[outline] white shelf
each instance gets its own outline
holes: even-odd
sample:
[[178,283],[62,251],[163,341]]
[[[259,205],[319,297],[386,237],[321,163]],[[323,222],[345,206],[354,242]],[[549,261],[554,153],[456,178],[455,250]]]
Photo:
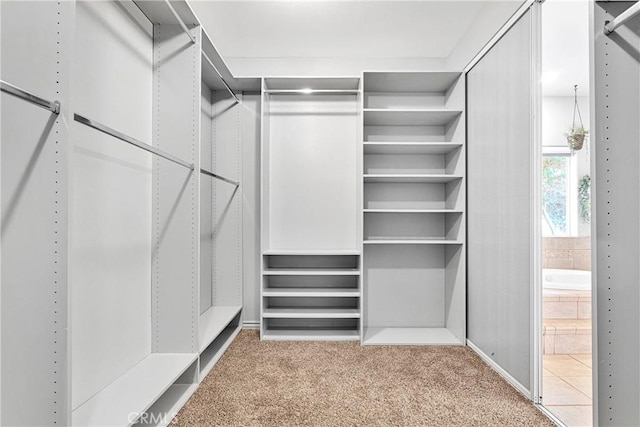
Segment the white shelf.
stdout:
[[459,209],[363,209],[363,213],[414,213],[437,214],[461,214],[463,211]]
[[355,249],[329,249],[309,250],[285,249],[281,250],[275,249],[266,250],[262,253],[267,256],[274,255],[283,255],[288,256],[290,255],[295,256],[299,255],[304,256],[315,256],[330,255],[341,256],[345,255],[350,256],[355,256],[360,255],[360,251]]
[[268,269],[263,271],[263,275],[275,275],[312,276],[349,276],[360,275],[359,269],[315,269],[293,268],[279,268],[277,269]]
[[324,319],[329,318],[360,318],[360,313],[358,309],[330,308],[266,308],[263,313],[263,318],[320,318]]
[[143,423],[144,426],[164,427],[169,425],[174,417],[189,399],[198,387],[197,383],[191,384],[175,384],[170,387],[147,412],[153,416],[153,419],[150,415],[149,419],[157,422],[151,422]]
[[357,289],[351,288],[268,288],[263,291],[263,297],[359,297],[361,292]]
[[269,77],[265,79],[266,90],[302,90],[306,89],[319,90],[351,90],[358,91],[360,78],[355,76],[353,77],[295,77],[275,78]]
[[449,153],[463,146],[463,143],[439,142],[364,142],[363,145],[364,154],[385,155],[408,155],[412,154],[429,155],[440,155]]
[[130,413],[142,414],[153,405],[156,401],[197,358],[198,354],[184,353],[176,354],[152,353],[104,389],[73,411],[72,416],[72,424],[80,426],[131,426]]
[[464,343],[457,338],[446,328],[374,328],[370,327],[365,329],[363,344],[368,345],[464,345]]
[[409,92],[413,93],[428,92],[444,92],[451,88],[461,75],[461,72],[436,72],[395,71],[391,72],[364,72],[364,92]]
[[272,330],[266,329],[263,334],[263,340],[274,341],[359,341],[360,338],[358,330],[306,330],[302,329],[298,330]]
[[199,322],[199,335],[200,351],[202,351],[216,338],[240,311],[242,307],[240,306],[212,306],[204,313],[200,315]]
[[440,174],[365,174],[363,177],[365,183],[447,183],[462,179],[462,175]]
[[462,110],[438,109],[364,109],[364,126],[443,126],[448,124],[454,120],[462,114]]
[[434,239],[369,239],[362,242],[366,245],[462,245],[464,242],[456,240]]

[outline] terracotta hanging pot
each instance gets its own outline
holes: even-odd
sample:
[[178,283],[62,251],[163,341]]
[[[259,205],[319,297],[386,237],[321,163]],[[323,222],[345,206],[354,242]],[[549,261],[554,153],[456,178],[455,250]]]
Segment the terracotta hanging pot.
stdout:
[[[577,98],[577,94],[578,86],[574,84],[574,101],[573,122],[570,131],[566,134],[568,146],[569,146],[572,152],[582,150],[588,131],[584,129],[580,112]],[[576,126],[576,115],[578,116],[580,124]]]
[[578,151],[582,149],[585,141],[586,133],[571,133],[567,135],[567,141],[568,145],[572,151]]

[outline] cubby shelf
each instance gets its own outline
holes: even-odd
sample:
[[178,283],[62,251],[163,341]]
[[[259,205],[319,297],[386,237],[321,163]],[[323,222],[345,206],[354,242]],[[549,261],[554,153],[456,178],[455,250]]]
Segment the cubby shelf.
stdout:
[[360,318],[360,313],[358,309],[342,308],[266,308],[263,312],[263,318],[279,318],[283,319],[288,318],[301,319],[305,318],[328,319]]
[[224,354],[235,338],[239,333],[242,328],[238,318],[237,322],[227,325],[202,353],[200,359],[200,381],[202,381]]
[[266,288],[263,292],[263,297],[360,297],[360,290],[353,288]]
[[337,329],[333,330],[323,330],[273,329],[269,329],[264,332],[263,337],[264,340],[279,341],[334,341],[359,341],[360,338],[358,330],[341,330]]
[[175,354],[163,353],[152,353],[104,389],[73,411],[73,425],[82,426],[96,425],[125,426],[132,424],[131,414],[142,414],[168,390],[178,378],[198,358],[198,354],[184,353]]
[[462,179],[462,175],[440,174],[365,174],[363,177],[365,183],[447,183]]
[[369,239],[362,242],[366,245],[462,245],[464,242],[456,240],[434,239]]
[[272,275],[276,275],[281,276],[285,275],[312,276],[355,276],[360,275],[360,269],[317,269],[295,268],[279,268],[277,269],[268,269],[264,270],[263,275],[267,276]]
[[386,327],[382,328],[374,327],[367,327],[364,332],[364,337],[363,344],[368,345],[463,345],[464,343],[455,336],[446,328],[400,328]]
[[442,142],[364,142],[363,145],[364,154],[375,154],[382,155],[386,154],[397,155],[419,154],[423,155],[432,154],[446,154],[462,147],[464,145],[460,143]]
[[462,114],[462,110],[438,109],[364,109],[364,126],[445,126],[452,122]]
[[[171,424],[171,419],[170,414],[177,414],[182,407],[189,399],[198,387],[198,383],[193,383],[191,384],[174,384],[162,395],[146,413],[150,415],[147,419],[152,419],[151,417],[159,421],[154,427],[165,427]],[[137,423],[136,426],[137,426],[144,423]]]
[[200,351],[203,351],[227,326],[240,311],[242,307],[240,306],[212,306],[207,311],[200,315],[199,323]]
[[331,256],[351,255],[353,256],[360,255],[360,251],[355,249],[351,250],[337,249],[308,249],[310,250],[302,249],[272,249],[263,251],[263,255],[267,256],[270,255],[284,255],[282,256],[297,255],[303,256],[307,255],[312,256],[333,255]]
[[398,214],[407,213],[442,214],[460,214],[464,212],[459,209],[365,209],[362,211],[366,214],[367,213],[400,213]]
[[410,93],[433,93],[438,92],[443,93],[449,90],[460,77],[461,72],[441,71],[432,72],[400,71],[395,71],[391,72],[367,72],[364,81],[364,88],[365,92],[382,92],[387,93],[391,92]]

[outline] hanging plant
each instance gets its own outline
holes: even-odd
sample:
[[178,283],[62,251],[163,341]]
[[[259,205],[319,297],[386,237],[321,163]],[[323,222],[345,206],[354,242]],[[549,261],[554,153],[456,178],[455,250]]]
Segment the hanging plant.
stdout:
[[583,222],[588,223],[590,222],[590,175],[585,175],[580,179],[578,188],[579,210],[579,215]]
[[581,126],[575,126],[568,132],[566,136],[568,145],[572,151],[578,151],[582,149],[585,141],[588,134],[588,131]]
[[[566,135],[568,145],[572,152],[577,151],[582,149],[585,142],[588,134],[588,130],[584,129],[584,127],[581,116],[578,103],[577,94],[578,86],[574,84],[574,103],[573,122],[571,127],[569,131]],[[579,125],[576,125],[576,113],[579,119]]]

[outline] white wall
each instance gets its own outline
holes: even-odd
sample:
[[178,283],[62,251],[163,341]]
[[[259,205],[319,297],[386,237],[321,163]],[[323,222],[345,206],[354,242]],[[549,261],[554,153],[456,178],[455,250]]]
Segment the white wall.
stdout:
[[452,50],[446,60],[446,68],[450,70],[458,70],[463,69],[488,42],[523,4],[525,0],[498,0],[486,2],[459,42]]
[[[542,104],[542,140],[543,146],[552,147],[567,147],[565,134],[572,125],[573,116],[574,100],[573,96],[544,96]],[[574,154],[574,161],[576,165],[577,173],[577,180],[586,175],[590,174],[590,154],[591,150],[590,141],[590,136],[582,150],[578,151]],[[578,102],[583,122],[585,129],[590,130],[589,97],[578,97]],[[578,236],[590,236],[590,224],[584,222],[578,218]]]

